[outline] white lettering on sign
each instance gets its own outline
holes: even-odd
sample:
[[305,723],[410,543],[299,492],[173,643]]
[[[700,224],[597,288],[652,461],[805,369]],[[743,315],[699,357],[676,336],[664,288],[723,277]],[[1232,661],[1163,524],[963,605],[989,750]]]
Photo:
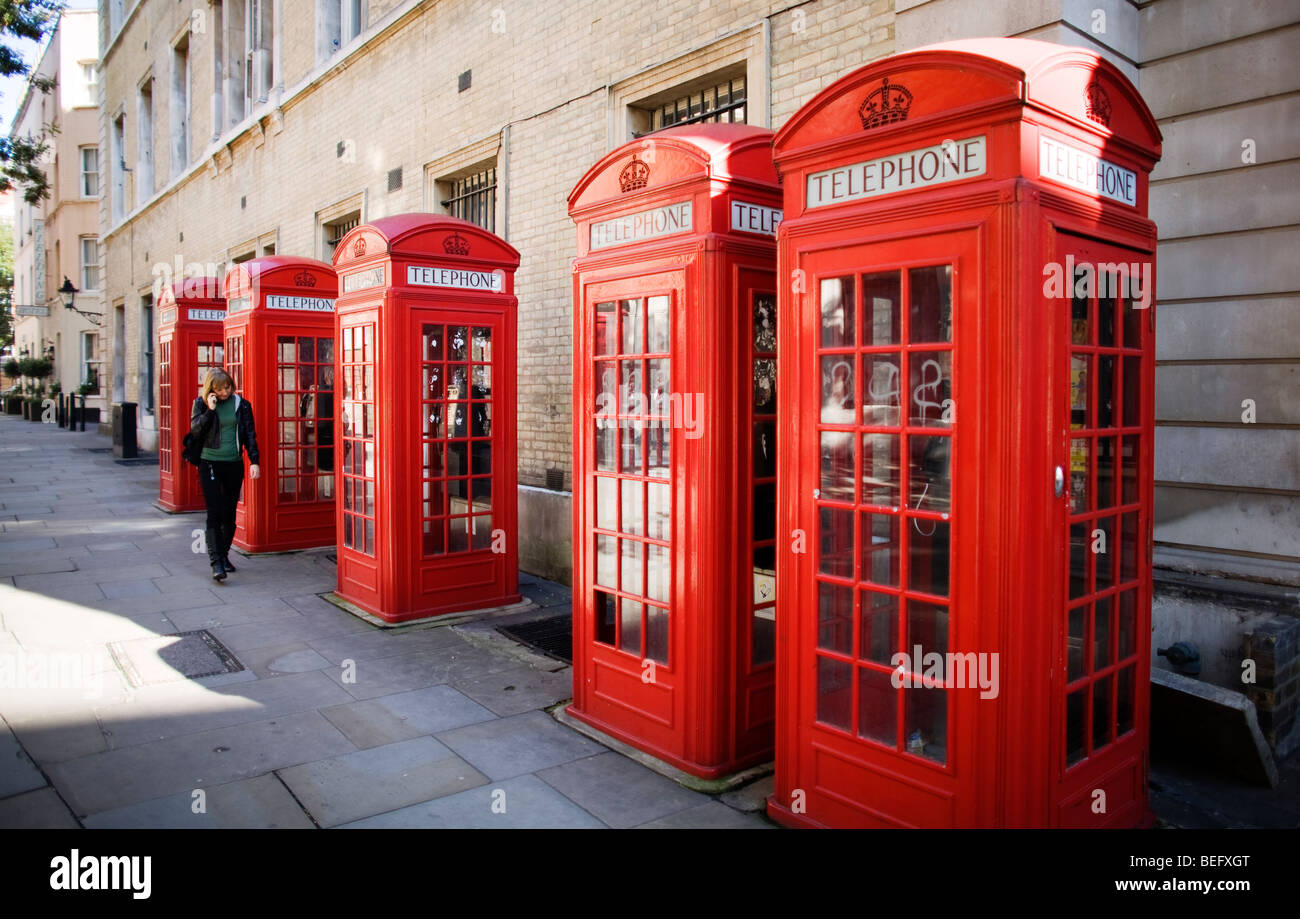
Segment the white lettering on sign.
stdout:
[[27,316],[48,317],[50,313],[49,307],[45,306],[23,305],[15,306],[15,314],[21,316]]
[[1086,192],[1115,200],[1136,207],[1137,203],[1136,193],[1137,177],[1134,172],[1116,164],[1043,135],[1039,147],[1039,172],[1040,176]]
[[961,180],[985,174],[987,166],[986,137],[978,136],[904,152],[811,174],[807,178],[807,208],[814,208]]
[[502,292],[504,288],[502,272],[487,272],[432,266],[408,265],[408,284],[423,286],[436,286],[496,292]]
[[187,312],[188,319],[195,320],[223,321],[226,317],[226,311],[210,309],[200,309],[190,308]]
[[590,232],[590,249],[600,249],[691,231],[693,224],[692,203],[688,200],[591,224]]
[[383,266],[373,268],[349,274],[342,275],[342,292],[347,293],[359,290],[383,285],[385,279]]
[[268,295],[266,299],[267,308],[311,311],[322,312],[333,312],[336,303],[333,299],[280,295]]
[[751,232],[775,237],[777,228],[783,217],[783,210],[739,201],[733,201],[731,205],[731,219],[730,223],[732,231]]
[[177,310],[174,308],[163,309],[160,315],[159,324],[162,325],[169,325],[175,322],[177,318]]
[[240,312],[250,307],[250,299],[247,297],[240,297],[238,298],[233,298],[227,301],[227,311],[230,313]]

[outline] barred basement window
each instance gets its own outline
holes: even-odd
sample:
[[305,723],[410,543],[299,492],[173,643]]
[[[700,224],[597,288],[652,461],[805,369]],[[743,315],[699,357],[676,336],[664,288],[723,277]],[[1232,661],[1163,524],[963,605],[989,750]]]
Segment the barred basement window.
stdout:
[[746,94],[746,80],[744,76],[737,76],[683,94],[666,102],[655,105],[650,111],[650,129],[634,135],[638,137],[672,126],[708,122],[747,123]]
[[347,232],[359,225],[360,221],[360,212],[355,212],[338,220],[324,224],[323,228],[324,234],[324,260],[328,261],[332,259],[335,249]]
[[440,202],[450,215],[467,221],[495,233],[496,191],[497,187],[496,168],[492,167],[470,175],[452,179],[439,183],[441,187],[450,192],[450,196]]

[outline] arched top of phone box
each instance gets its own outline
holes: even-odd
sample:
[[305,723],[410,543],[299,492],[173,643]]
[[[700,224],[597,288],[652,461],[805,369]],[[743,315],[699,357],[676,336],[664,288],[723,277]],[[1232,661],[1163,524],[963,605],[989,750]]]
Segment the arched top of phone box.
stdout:
[[498,236],[470,222],[446,215],[423,213],[410,213],[381,218],[353,228],[338,243],[334,256],[334,268],[340,270],[384,258],[427,259],[513,270],[518,268],[520,260],[519,252]]
[[883,145],[906,135],[942,130],[946,124],[960,126],[983,117],[994,121],[1019,105],[1023,114],[1033,113],[1078,133],[1088,134],[1107,147],[1121,147],[1151,168],[1161,155],[1161,135],[1153,115],[1135,87],[1117,67],[1098,53],[1081,48],[1022,38],[976,38],[934,44],[877,60],[832,83],[796,112],[776,135],[774,146],[777,163],[807,155],[827,155],[839,147]]
[[228,302],[248,298],[250,308],[257,309],[265,306],[263,294],[270,293],[293,295],[309,298],[335,298],[337,294],[337,277],[331,264],[314,259],[284,255],[273,255],[255,258],[235,265],[227,272],[225,280],[225,294]]
[[156,307],[162,309],[176,306],[178,302],[198,307],[221,309],[225,310],[225,299],[221,279],[214,277],[186,278],[174,283],[164,285],[160,291]]
[[738,123],[703,123],[668,128],[623,144],[600,159],[575,186],[568,197],[569,213],[576,220],[596,209],[620,208],[641,200],[651,200],[668,190],[712,180],[725,181],[733,185],[757,187],[779,192],[780,183],[772,158],[773,133],[765,128]]

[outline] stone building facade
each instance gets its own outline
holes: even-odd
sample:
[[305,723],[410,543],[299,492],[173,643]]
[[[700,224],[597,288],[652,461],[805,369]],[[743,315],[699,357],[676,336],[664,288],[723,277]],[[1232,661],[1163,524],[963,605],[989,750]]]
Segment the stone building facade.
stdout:
[[[104,343],[102,329],[91,317],[98,317],[101,262],[98,237],[99,165],[97,99],[97,12],[93,10],[64,10],[32,73],[55,80],[56,86],[46,93],[29,84],[13,120],[10,136],[44,138],[48,146],[42,165],[49,183],[49,197],[35,206],[24,201],[20,192],[13,195],[15,356],[52,357],[55,370],[47,385],[57,381],[64,393],[75,393],[84,381],[98,383]],[[71,310],[63,308],[57,291],[66,277],[78,291]],[[95,385],[87,394],[87,407],[104,408],[103,389]]]
[[[728,3],[668,0],[654,6],[508,0],[137,0],[106,0],[101,9],[101,159],[108,164],[100,206],[105,304],[112,332],[114,397],[142,403],[142,445],[151,447],[150,335],[155,284],[177,273],[222,273],[229,263],[269,251],[330,259],[334,242],[354,223],[412,210],[447,210],[485,224],[519,249],[519,452],[521,560],[524,569],[567,579],[571,453],[571,276],[574,234],[564,200],[580,175],[605,152],[701,103],[727,117],[777,129],[821,88],[867,61],[937,41],[981,35],[1020,36],[1094,48],[1118,64],[1143,92],[1165,135],[1164,158],[1152,179],[1151,212],[1159,226],[1156,563],[1172,570],[1300,586],[1300,325],[1295,188],[1300,185],[1300,75],[1292,49],[1300,32],[1297,5],[1259,0],[1226,5],[1210,0],[1030,0],[993,4],[979,0],[734,0]],[[1243,617],[1238,610],[1177,602],[1157,610],[1157,631],[1231,649]]]

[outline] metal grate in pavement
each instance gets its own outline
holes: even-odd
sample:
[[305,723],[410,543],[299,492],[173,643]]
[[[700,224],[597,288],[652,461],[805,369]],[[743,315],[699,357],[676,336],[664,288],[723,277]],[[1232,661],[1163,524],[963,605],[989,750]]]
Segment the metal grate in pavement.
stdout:
[[208,630],[193,630],[184,632],[109,643],[108,650],[133,687],[206,677],[242,671],[244,667]]
[[558,616],[498,628],[499,632],[514,640],[529,646],[549,656],[567,663],[572,664],[572,620],[570,614],[566,613]]
[[125,459],[117,459],[113,461],[117,464],[124,466],[133,466],[158,465],[158,458],[156,454],[144,455],[133,458]]

